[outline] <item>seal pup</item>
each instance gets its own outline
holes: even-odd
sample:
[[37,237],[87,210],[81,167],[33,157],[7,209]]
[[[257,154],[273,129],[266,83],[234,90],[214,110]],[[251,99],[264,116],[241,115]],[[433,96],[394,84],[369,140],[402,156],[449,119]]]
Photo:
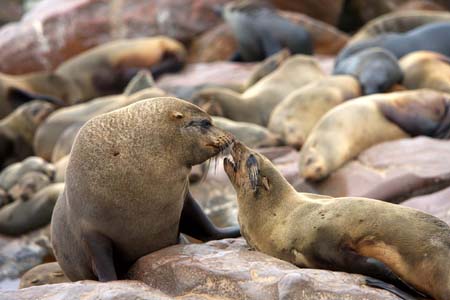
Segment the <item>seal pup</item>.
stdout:
[[364,95],[386,92],[396,84],[401,82],[403,78],[403,72],[399,65],[395,56],[388,51],[377,47],[373,47],[361,51],[347,58],[342,60],[334,67],[333,74],[351,75],[358,79],[362,87]]
[[300,175],[307,180],[318,180],[322,179],[367,148],[380,142],[420,135],[424,135],[437,138],[448,138],[450,134],[450,100],[448,95],[431,90],[424,89],[412,91],[397,92],[386,94],[377,94],[358,98],[340,105],[334,108],[324,115],[311,132],[306,141],[300,153],[299,164]]
[[70,282],[70,281],[64,274],[57,262],[52,262],[50,263],[46,263],[38,265],[29,270],[22,275],[20,279],[20,283],[19,287],[20,289],[34,286],[38,286],[48,284],[52,284]]
[[225,21],[229,24],[238,43],[238,49],[231,59],[233,61],[242,61],[247,62],[260,61],[286,47],[292,54],[306,54],[311,55],[313,52],[313,44],[311,36],[303,27],[291,22],[276,13],[274,9],[267,5],[253,0],[238,0],[226,4],[222,11],[222,15]]
[[[359,82],[351,76],[341,75],[335,76],[328,76],[310,83],[301,88],[296,90],[291,93],[275,107],[270,117],[268,127],[270,131],[280,135],[283,141],[288,145],[298,149],[301,148],[308,135],[314,126],[327,111],[347,100],[361,96],[361,88]],[[246,145],[251,146],[242,140]]]
[[104,281],[114,280],[121,276],[135,260],[149,253],[177,243],[180,232],[202,241],[239,236],[239,228],[218,229],[210,221],[190,194],[188,178],[192,166],[204,162],[224,150],[234,140],[230,134],[212,125],[210,116],[196,106],[180,99],[167,97],[143,100],[123,108],[96,117],[88,121],[79,132],[72,149],[67,168],[65,189],[58,200],[53,213],[51,227],[52,243],[57,260],[67,277],[73,281],[85,279]]
[[384,34],[365,40],[349,44],[343,49],[340,52],[336,59],[335,66],[345,59],[365,49],[375,47],[379,47],[389,51],[397,58],[401,58],[405,55],[415,51],[425,50],[440,53],[450,57],[450,22],[437,22],[424,25],[404,33],[390,33]]
[[141,69],[146,69],[150,70],[155,78],[167,71],[177,71],[182,68],[186,55],[186,51],[183,45],[175,40],[164,36],[156,36],[147,38],[123,39],[109,42],[91,49],[72,58],[63,63],[55,70],[55,74],[69,81],[73,82],[78,89],[82,92],[81,102],[103,96],[113,94],[117,94],[121,93],[128,83],[137,73]]
[[402,84],[409,89],[413,89],[428,88],[448,93],[450,93],[450,58],[440,54],[428,51],[416,51],[404,57],[400,60],[400,65],[405,75]]
[[0,121],[0,169],[5,167],[10,164],[24,159],[29,156],[33,155],[33,140],[36,130],[44,121],[50,113],[54,111],[55,107],[54,105],[44,101],[35,100],[20,106],[12,113]]
[[[47,160],[52,160],[52,156],[55,146],[62,135],[64,131],[75,124],[82,125],[90,119],[96,116],[128,105],[147,98],[165,96],[165,92],[155,86],[154,79],[148,71],[140,71],[129,83],[122,94],[101,97],[87,102],[59,109],[50,115],[37,130],[33,143],[34,150],[37,155]],[[69,149],[73,140],[69,140],[70,145],[67,145]]]
[[[446,223],[435,217],[417,210],[372,199],[351,197],[340,198],[297,192],[268,159],[236,141],[231,150],[232,159],[224,158],[224,168],[237,193],[238,207],[238,219],[243,236],[251,247],[267,254],[292,263],[300,267],[324,269],[362,274],[400,285],[411,287],[438,300],[450,300],[450,228]],[[393,291],[389,286],[379,281],[378,286]]]
[[264,126],[267,126],[270,116],[274,107],[279,103],[291,92],[313,81],[321,78],[325,75],[314,58],[303,55],[295,55],[288,58],[279,68],[260,80],[241,94],[224,88],[208,88],[200,91],[192,99],[193,103],[203,108],[210,114],[224,117],[236,121],[253,123]]

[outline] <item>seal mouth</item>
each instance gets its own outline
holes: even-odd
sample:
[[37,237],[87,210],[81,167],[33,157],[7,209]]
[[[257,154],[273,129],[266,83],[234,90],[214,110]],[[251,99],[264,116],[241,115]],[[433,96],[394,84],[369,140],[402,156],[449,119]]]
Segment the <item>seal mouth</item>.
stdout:
[[[260,171],[258,166],[258,162],[254,154],[249,151],[246,147],[239,142],[235,142],[231,148],[230,152],[231,156],[224,157],[224,168],[230,179],[236,181],[237,177],[237,173],[242,172],[239,177],[239,181],[245,179],[240,183],[242,184],[246,182],[245,178],[247,177],[248,181],[253,192],[257,192],[258,187],[259,185]],[[245,167],[243,163],[245,159]]]

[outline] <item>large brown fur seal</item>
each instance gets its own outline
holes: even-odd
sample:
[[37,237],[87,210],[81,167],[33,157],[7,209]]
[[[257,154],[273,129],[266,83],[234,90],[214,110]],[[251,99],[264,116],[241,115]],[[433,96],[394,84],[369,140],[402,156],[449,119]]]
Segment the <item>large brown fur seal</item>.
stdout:
[[311,180],[317,180],[322,179],[367,148],[380,142],[420,135],[425,135],[437,138],[448,138],[450,129],[450,100],[448,95],[431,90],[422,90],[398,92],[361,97],[337,106],[324,115],[314,128],[308,137],[300,153],[299,170],[302,177]]
[[95,279],[102,281],[116,280],[137,259],[146,254],[177,243],[180,232],[203,241],[219,238],[239,236],[239,228],[218,229],[209,220],[189,193],[188,176],[192,166],[203,162],[225,149],[233,140],[231,135],[212,125],[210,116],[194,105],[176,98],[160,97],[141,101],[118,110],[93,118],[80,130],[72,149],[66,173],[66,185],[63,193],[58,200],[53,214],[51,227],[53,248],[59,264],[70,280]]
[[40,124],[42,124],[49,114],[54,111],[55,106],[47,102],[38,100],[34,100],[20,106],[12,113],[0,121],[0,169],[10,164],[24,159],[29,156],[33,155],[33,150],[32,146],[35,133]]
[[[143,99],[147,98],[165,96],[165,92],[154,86],[154,82],[150,73],[145,71],[141,71],[131,80],[122,94],[102,97],[93,100],[68,107],[62,108],[51,114],[39,128],[34,139],[34,150],[37,155],[47,160],[51,160],[54,148],[58,140],[67,128],[79,123],[79,127],[90,119],[94,117],[131,104]],[[71,145],[72,140],[68,141]]]
[[193,102],[206,109],[209,113],[221,116],[237,121],[254,123],[260,125],[266,126],[273,108],[287,96],[290,92],[303,86],[308,83],[324,76],[324,72],[320,68],[315,60],[311,57],[300,55],[294,55],[286,60],[279,68],[260,80],[241,94],[235,92],[224,88],[208,88],[201,91],[193,97]]
[[[361,88],[359,82],[351,76],[340,75],[326,77],[310,83],[288,95],[285,99],[276,106],[271,115],[268,127],[272,132],[279,134],[285,143],[296,148],[301,148],[301,147],[314,126],[327,111],[347,100],[361,96]],[[252,146],[242,141],[250,147]]]
[[363,274],[397,284],[404,282],[414,288],[439,300],[450,300],[450,229],[448,225],[437,218],[417,210],[367,198],[334,198],[315,194],[299,193],[292,187],[268,159],[239,143],[235,143],[231,152],[233,160],[225,158],[224,168],[237,193],[239,211],[238,218],[242,233],[250,246],[262,252],[290,262],[300,267],[326,269]]
[[409,89],[413,89],[428,88],[448,93],[450,93],[450,59],[442,54],[426,51],[417,51],[419,52],[414,52],[404,57],[400,61],[400,66],[403,70],[404,76],[402,84]]

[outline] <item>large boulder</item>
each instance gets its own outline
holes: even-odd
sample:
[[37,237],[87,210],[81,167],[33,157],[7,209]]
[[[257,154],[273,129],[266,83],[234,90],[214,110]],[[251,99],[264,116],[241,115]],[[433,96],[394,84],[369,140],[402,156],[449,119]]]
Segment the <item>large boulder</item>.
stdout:
[[334,299],[365,299],[369,300],[382,299],[400,299],[385,290],[371,288],[365,285],[365,277],[360,275],[312,269],[300,269],[293,265],[257,251],[250,250],[243,239],[230,239],[226,240],[215,241],[204,244],[176,245],[153,253],[139,259],[129,271],[129,279],[142,281],[150,286],[174,297],[191,295],[204,296],[210,299],[227,299],[231,300],[246,299],[250,300],[255,299],[275,300],[282,299],[302,300],[317,299],[329,300]]
[[349,196],[360,196],[372,198],[398,203],[412,197],[431,193],[446,187],[450,184],[450,154],[448,150],[450,146],[450,140],[439,140],[421,136],[409,139],[404,139],[382,143],[374,146],[361,153],[358,157],[345,165],[321,182],[311,183],[318,193],[336,197]]
[[230,0],[188,0],[184,1],[174,0],[69,0],[65,1],[55,0],[43,0],[17,23],[9,24],[0,29],[0,72],[18,74],[41,70],[48,70],[53,69],[62,62],[73,56],[90,48],[109,41],[121,38],[161,35],[166,35],[184,42],[189,42],[193,37],[218,24],[221,20],[219,16],[213,12],[212,6],[225,3]]

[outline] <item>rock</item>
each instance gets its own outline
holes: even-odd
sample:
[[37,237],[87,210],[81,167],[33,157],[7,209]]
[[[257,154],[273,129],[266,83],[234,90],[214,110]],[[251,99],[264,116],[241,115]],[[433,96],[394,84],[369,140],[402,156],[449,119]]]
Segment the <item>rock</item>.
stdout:
[[[227,24],[221,24],[216,27],[209,30],[195,39],[191,46],[189,53],[188,61],[192,63],[199,62],[206,62],[228,60],[237,49],[237,44],[230,28]],[[311,34],[314,44],[314,53],[324,55],[336,55],[345,45],[349,39],[348,35],[340,31],[334,27],[320,21],[314,19],[303,14],[284,11],[279,11],[279,14],[295,23],[303,26]]]
[[270,0],[277,8],[284,10],[302,13],[320,21],[325,22],[334,26],[338,25],[339,19],[344,2],[343,0],[332,1],[324,0],[309,0],[303,1],[281,0]]
[[46,284],[53,284],[69,282],[71,281],[66,277],[61,268],[57,262],[52,262],[50,263],[41,264],[29,270],[21,277],[20,282],[20,288],[25,288],[33,286],[38,286]]
[[0,29],[0,72],[15,74],[27,73],[33,71],[53,69],[62,62],[77,54],[95,46],[115,39],[159,35],[166,35],[186,43],[190,41],[193,37],[218,24],[222,20],[211,10],[214,5],[225,3],[230,0],[189,0],[185,1],[171,0],[113,0],[109,1],[101,0],[73,0],[69,1],[51,0],[44,0],[38,4],[17,23],[7,25]]
[[[76,300],[80,299],[111,300],[127,299],[150,300],[176,300],[159,291],[147,286],[143,283],[134,281],[115,281],[106,283],[102,283],[94,281],[81,281],[73,283],[63,283],[43,286],[39,286],[22,289],[15,291],[0,292],[0,300],[28,300],[32,299],[47,300]],[[197,300],[207,300],[206,298],[194,295],[183,297],[176,299]]]
[[[49,239],[49,227],[36,231],[18,238],[10,238],[0,235],[0,281],[7,279],[15,279],[20,277],[26,271],[44,262],[54,261]],[[8,298],[12,300],[17,298]]]
[[378,199],[397,203],[414,196],[426,194],[442,189],[450,184],[450,154],[448,150],[450,146],[450,140],[439,140],[421,136],[415,138],[392,141],[376,145],[361,153],[358,158],[348,163],[321,182],[311,184],[319,193],[336,197],[349,196],[360,196]]
[[130,279],[142,281],[150,286],[174,297],[190,295],[204,296],[210,299],[263,299],[267,300],[276,299],[297,299],[301,300],[316,299],[373,299],[400,299],[387,291],[371,288],[364,285],[365,277],[360,275],[311,269],[300,269],[293,265],[259,252],[249,250],[247,245],[243,239],[228,239],[219,241],[214,241],[203,244],[177,245],[163,249],[141,258],[131,267],[128,275]]
[[437,217],[443,220],[450,225],[450,204],[449,200],[450,196],[450,187],[444,189],[437,192],[422,196],[414,197],[408,200],[401,203],[402,205],[421,210]]

